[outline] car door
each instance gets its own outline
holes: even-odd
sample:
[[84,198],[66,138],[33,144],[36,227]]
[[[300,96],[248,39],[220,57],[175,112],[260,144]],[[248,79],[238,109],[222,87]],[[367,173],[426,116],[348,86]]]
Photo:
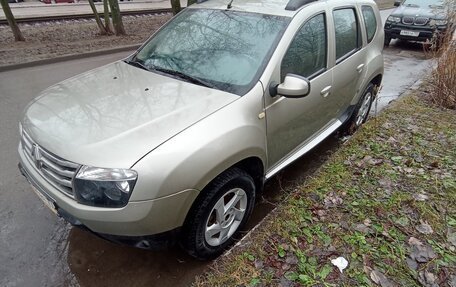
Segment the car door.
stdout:
[[290,154],[323,127],[334,117],[334,109],[331,105],[330,99],[332,80],[332,71],[327,69],[328,57],[328,44],[326,13],[322,11],[307,19],[296,33],[281,61],[280,74],[282,83],[287,74],[295,74],[309,79],[311,90],[307,96],[300,98],[287,98],[277,94],[275,97],[265,96],[265,110],[267,122],[268,167],[276,165]]
[[333,17],[333,42],[335,46],[335,65],[333,69],[333,86],[335,93],[334,97],[338,104],[342,113],[347,110],[353,100],[362,92],[360,90],[367,71],[366,60],[366,50],[362,46],[362,36],[360,22],[356,7],[344,7],[342,8],[337,8],[332,11]]

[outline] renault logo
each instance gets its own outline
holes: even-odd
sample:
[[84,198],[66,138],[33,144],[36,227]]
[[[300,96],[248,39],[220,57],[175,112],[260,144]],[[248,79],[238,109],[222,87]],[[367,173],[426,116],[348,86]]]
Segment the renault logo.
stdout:
[[38,145],[34,144],[32,146],[32,152],[31,154],[34,161],[35,165],[37,168],[37,169],[41,169],[43,164],[41,160],[41,158],[40,149]]

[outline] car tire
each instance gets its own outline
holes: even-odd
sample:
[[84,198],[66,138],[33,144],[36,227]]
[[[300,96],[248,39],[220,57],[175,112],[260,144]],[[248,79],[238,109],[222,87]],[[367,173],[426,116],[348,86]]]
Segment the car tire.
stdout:
[[384,41],[384,46],[387,47],[389,46],[392,39],[392,38],[386,35],[385,34]]
[[251,214],[255,203],[255,186],[253,178],[243,170],[238,168],[231,168],[219,176],[214,180],[202,191],[200,196],[196,200],[188,215],[183,227],[183,239],[181,243],[182,247],[192,256],[201,260],[206,260],[215,258],[225,251],[234,241],[234,237],[244,226]]
[[341,130],[343,135],[352,135],[355,131],[359,129],[359,127],[367,121],[369,113],[371,109],[372,104],[375,97],[374,92],[374,86],[371,82],[364,91],[357,105],[356,106],[352,115],[347,122],[343,125]]

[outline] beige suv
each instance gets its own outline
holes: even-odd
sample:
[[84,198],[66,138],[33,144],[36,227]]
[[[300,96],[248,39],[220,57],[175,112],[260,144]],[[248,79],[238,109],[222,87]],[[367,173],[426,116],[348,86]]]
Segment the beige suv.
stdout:
[[320,1],[298,0],[234,0],[234,2],[213,0],[191,6],[180,13],[160,29],[132,56],[66,80],[49,88],[27,106],[20,128],[21,140],[19,147],[20,168],[39,196],[51,209],[74,225],[84,227],[105,238],[145,248],[153,247],[169,234],[174,234],[189,253],[197,258],[211,258],[220,254],[234,241],[233,237],[247,221],[265,181],[311,149],[336,130],[353,131],[366,121],[373,100],[382,81],[384,36],[379,12],[373,0],[336,0]]

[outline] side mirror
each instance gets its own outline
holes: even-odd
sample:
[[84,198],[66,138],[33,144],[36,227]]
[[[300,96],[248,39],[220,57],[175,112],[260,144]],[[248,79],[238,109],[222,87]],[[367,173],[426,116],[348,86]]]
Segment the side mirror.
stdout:
[[310,82],[304,77],[298,75],[292,74],[287,74],[285,78],[283,83],[277,86],[277,94],[281,95],[288,98],[299,98],[307,96],[311,90]]
[[394,5],[396,7],[400,6],[402,3],[402,1],[400,0],[395,0]]

